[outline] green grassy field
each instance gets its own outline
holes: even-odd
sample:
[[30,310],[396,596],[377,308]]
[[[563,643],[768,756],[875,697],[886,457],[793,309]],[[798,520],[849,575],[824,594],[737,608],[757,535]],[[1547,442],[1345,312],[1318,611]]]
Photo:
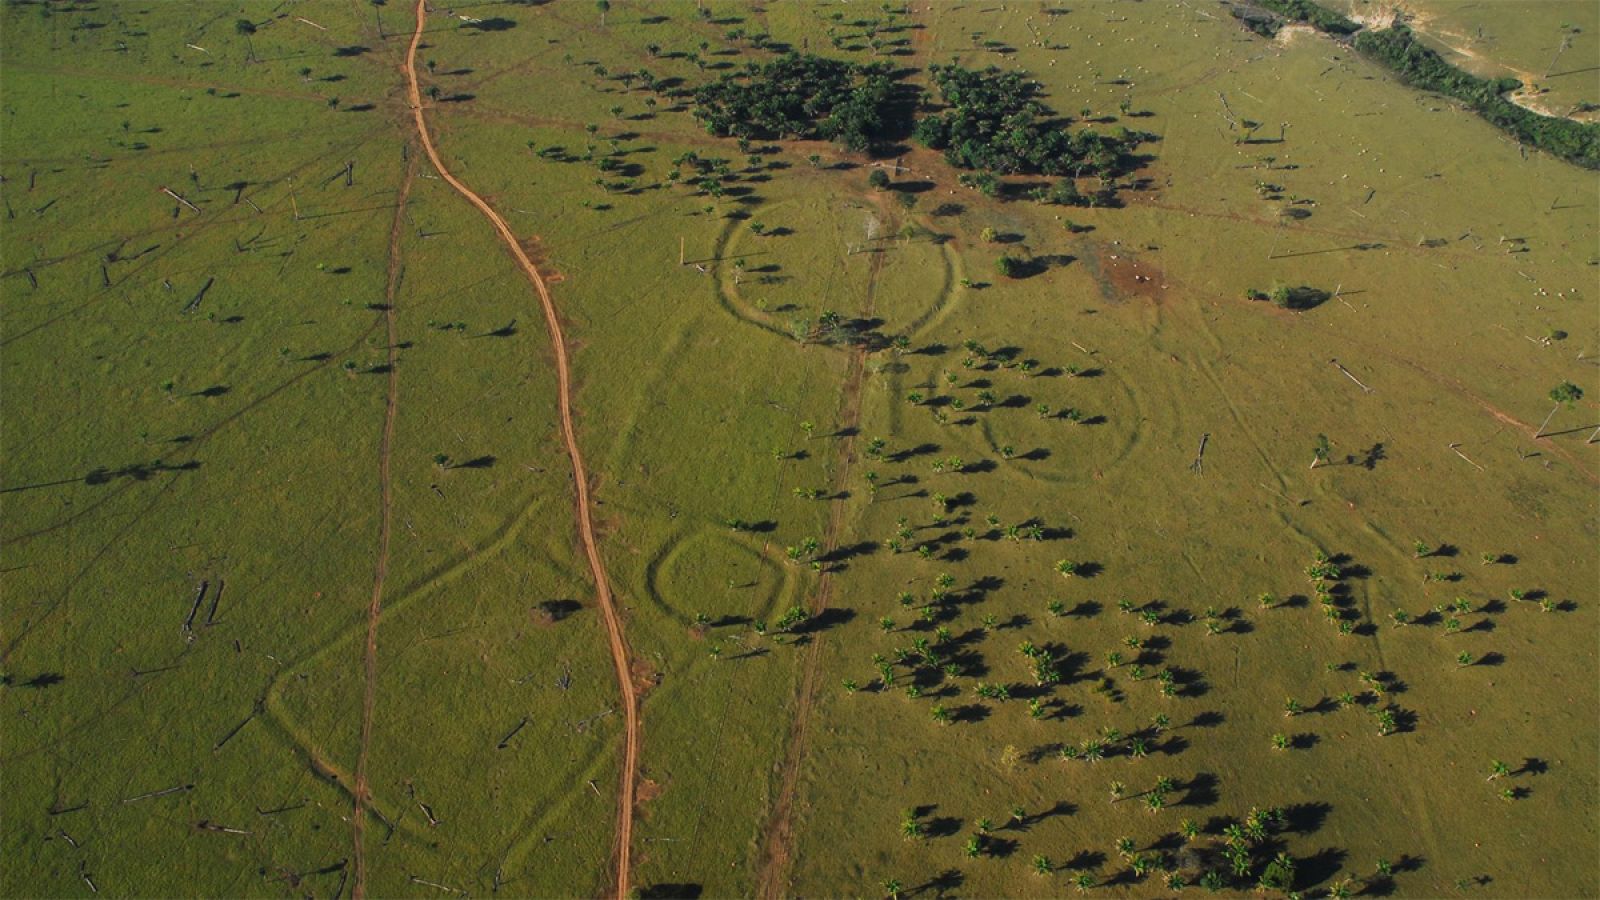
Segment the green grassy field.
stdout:
[[[434,141],[456,177],[494,204],[548,275],[573,355],[578,437],[589,465],[603,555],[645,693],[632,881],[641,894],[1060,896],[1087,875],[1097,893],[1162,895],[1169,865],[1193,886],[1251,809],[1285,813],[1254,855],[1281,853],[1302,895],[1589,896],[1597,890],[1596,354],[1594,175],[1518,146],[1448,101],[1417,93],[1320,36],[1294,31],[1268,41],[1244,31],[1218,7],[1107,4],[467,3],[428,18],[423,79]],[[602,894],[612,885],[621,721],[603,627],[575,527],[551,349],[535,294],[484,219],[419,154],[401,69],[414,21],[410,4],[10,3],[0,7],[0,892],[8,896],[347,895],[354,888],[353,781],[372,695],[365,890],[373,896]],[[617,72],[645,69],[689,87],[762,56],[734,28],[842,58],[870,59],[857,17],[877,17],[889,60],[1026,69],[1062,114],[1118,118],[1155,136],[1142,188],[1113,210],[991,199],[961,186],[939,154],[907,146],[888,191],[867,183],[870,161],[821,143],[782,142],[753,161]],[[1593,63],[1594,9],[1533,4],[1512,35],[1582,27],[1563,64]],[[667,181],[674,159],[722,158],[737,174],[721,199]],[[906,350],[800,340],[833,312]],[[383,521],[391,522],[373,681],[363,669]],[[1318,288],[1326,298],[1301,312],[1244,299],[1275,285]],[[1060,683],[1036,686],[1025,642],[1059,657]],[[1306,568],[1332,557],[1330,620]],[[1556,411],[1539,437],[1557,383],[1590,395]],[[1037,262],[1028,277],[996,272],[1002,254]],[[1541,39],[1516,38],[1518,66],[1535,66]],[[1088,740],[1105,744],[1105,759],[1062,759]],[[892,666],[920,641],[938,661]],[[811,612],[797,633],[778,634],[786,610]],[[1247,144],[1229,120],[1261,123]]]

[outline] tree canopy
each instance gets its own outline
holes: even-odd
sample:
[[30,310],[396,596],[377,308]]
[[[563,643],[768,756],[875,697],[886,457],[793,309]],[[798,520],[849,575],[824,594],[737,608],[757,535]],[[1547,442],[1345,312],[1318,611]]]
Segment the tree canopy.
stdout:
[[1004,72],[992,66],[982,71],[937,64],[929,67],[930,75],[948,109],[918,121],[914,137],[929,148],[943,151],[947,161],[955,167],[1008,174],[1068,175],[1086,169],[1103,176],[1113,175],[1127,168],[1126,149],[1139,141],[1136,135],[1116,137],[1085,129],[1069,132],[1062,121],[1037,98],[1037,84],[1018,72]]
[[790,52],[768,63],[748,63],[742,73],[729,75],[695,90],[695,115],[714,135],[766,139],[789,137],[832,140],[857,153],[872,149],[888,137],[895,116],[893,68],[885,63],[861,64]]

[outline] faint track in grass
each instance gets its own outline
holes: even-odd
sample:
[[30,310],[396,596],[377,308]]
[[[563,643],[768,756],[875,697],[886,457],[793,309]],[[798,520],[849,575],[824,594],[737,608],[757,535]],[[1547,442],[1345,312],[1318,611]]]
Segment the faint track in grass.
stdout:
[[371,596],[366,617],[367,624],[364,648],[364,682],[359,743],[353,781],[353,811],[351,820],[356,891],[364,888],[365,865],[363,836],[364,810],[371,800],[367,772],[376,690],[377,635],[382,612],[383,595],[388,572],[392,527],[393,498],[391,467],[399,393],[397,358],[398,340],[396,306],[403,269],[400,259],[407,201],[417,170],[416,156],[407,153],[408,159],[398,192],[389,237],[383,318],[387,341],[386,355],[387,379],[383,425],[380,440],[379,467],[380,515],[378,549]]
[[[758,870],[756,895],[766,900],[783,896],[792,858],[794,798],[797,793],[801,763],[806,754],[809,723],[816,698],[821,646],[820,637],[814,636],[807,646],[777,795],[763,830],[765,837]],[[840,429],[846,433],[840,440],[839,463],[832,481],[832,492],[836,494],[848,488],[855,436],[859,426],[867,349],[858,346],[851,352],[842,394]],[[824,552],[834,548],[843,529],[846,509],[844,501],[833,501],[823,544]],[[880,252],[872,257],[864,317],[872,317],[877,282],[884,258]],[[829,609],[833,581],[825,570],[819,580],[818,592],[810,613],[815,616]]]
[[[504,243],[537,292],[548,327],[559,383],[558,401],[562,435],[571,464],[575,494],[578,531],[591,570],[617,678],[624,721],[624,742],[617,809],[615,894],[620,898],[629,895],[631,841],[640,733],[637,693],[633,680],[621,620],[610,589],[591,518],[588,479],[576,438],[572,415],[570,374],[563,332],[547,284],[504,219],[488,203],[448,171],[428,131],[416,67],[416,55],[423,37],[427,13],[427,0],[417,0],[415,28],[404,61],[407,91],[418,139],[441,178],[481,212]],[[358,870],[356,896],[363,896],[366,888]]]

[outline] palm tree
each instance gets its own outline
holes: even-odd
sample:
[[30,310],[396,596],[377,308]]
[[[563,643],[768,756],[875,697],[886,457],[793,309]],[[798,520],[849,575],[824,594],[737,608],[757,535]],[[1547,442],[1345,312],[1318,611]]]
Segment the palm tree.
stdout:
[[609,0],[596,0],[596,7],[599,12],[601,28],[605,28],[605,18],[610,9],[610,4]]
[[1282,750],[1289,750],[1290,742],[1287,736],[1282,733],[1275,733],[1272,737],[1272,744],[1275,749]]
[[902,835],[906,840],[914,840],[923,836],[923,824],[916,820],[914,811],[906,810],[903,814],[901,829]]
[[1395,732],[1397,728],[1396,718],[1391,710],[1385,709],[1377,711],[1376,717],[1379,724],[1379,732],[1380,736],[1386,736]]
[[1093,876],[1087,873],[1084,873],[1077,876],[1075,880],[1075,885],[1078,891],[1082,893],[1086,893],[1091,888],[1095,886],[1096,882]]
[[1200,829],[1197,823],[1191,819],[1184,819],[1180,826],[1180,830],[1186,841],[1193,841],[1200,833]]
[[1042,855],[1035,855],[1032,860],[1032,867],[1035,873],[1041,875],[1049,875],[1052,871],[1054,867],[1049,857],[1041,854]]
[[253,22],[247,19],[239,19],[235,21],[234,29],[236,34],[245,38],[248,52],[247,61],[255,61],[255,56],[253,46],[252,36],[256,33],[257,29]]
[[1056,561],[1055,570],[1064,577],[1070,578],[1074,576],[1078,573],[1080,567],[1078,563],[1064,559]]
[[968,858],[975,858],[981,855],[983,846],[981,837],[978,835],[970,835],[964,846],[964,850]]
[[889,878],[882,881],[882,887],[889,900],[899,900],[901,894],[903,890],[900,880]]
[[1490,781],[1509,775],[1510,771],[1508,765],[1502,761],[1497,759],[1491,761],[1491,773],[1487,780]]
[[1128,858],[1132,856],[1136,846],[1133,840],[1127,837],[1119,837],[1115,843],[1115,848],[1121,857]]

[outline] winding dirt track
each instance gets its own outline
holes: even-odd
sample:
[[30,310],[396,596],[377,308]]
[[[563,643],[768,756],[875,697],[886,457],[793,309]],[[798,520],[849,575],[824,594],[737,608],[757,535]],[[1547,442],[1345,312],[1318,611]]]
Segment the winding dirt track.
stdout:
[[[415,29],[405,59],[408,97],[419,142],[442,179],[471,203],[486,217],[537,291],[548,327],[557,370],[559,389],[558,397],[562,434],[572,470],[576,495],[578,531],[592,574],[616,672],[624,716],[625,740],[619,785],[615,839],[615,895],[620,898],[629,895],[630,853],[640,729],[636,689],[631,677],[629,655],[620,618],[609,585],[591,519],[588,480],[575,435],[572,417],[569,365],[562,329],[547,284],[507,224],[486,201],[450,173],[436,150],[425,119],[415,61],[426,23],[426,0],[417,0]],[[358,839],[356,897],[364,896],[365,888]],[[364,778],[357,786],[358,799],[367,796]],[[363,804],[358,800],[354,819],[359,824]]]

